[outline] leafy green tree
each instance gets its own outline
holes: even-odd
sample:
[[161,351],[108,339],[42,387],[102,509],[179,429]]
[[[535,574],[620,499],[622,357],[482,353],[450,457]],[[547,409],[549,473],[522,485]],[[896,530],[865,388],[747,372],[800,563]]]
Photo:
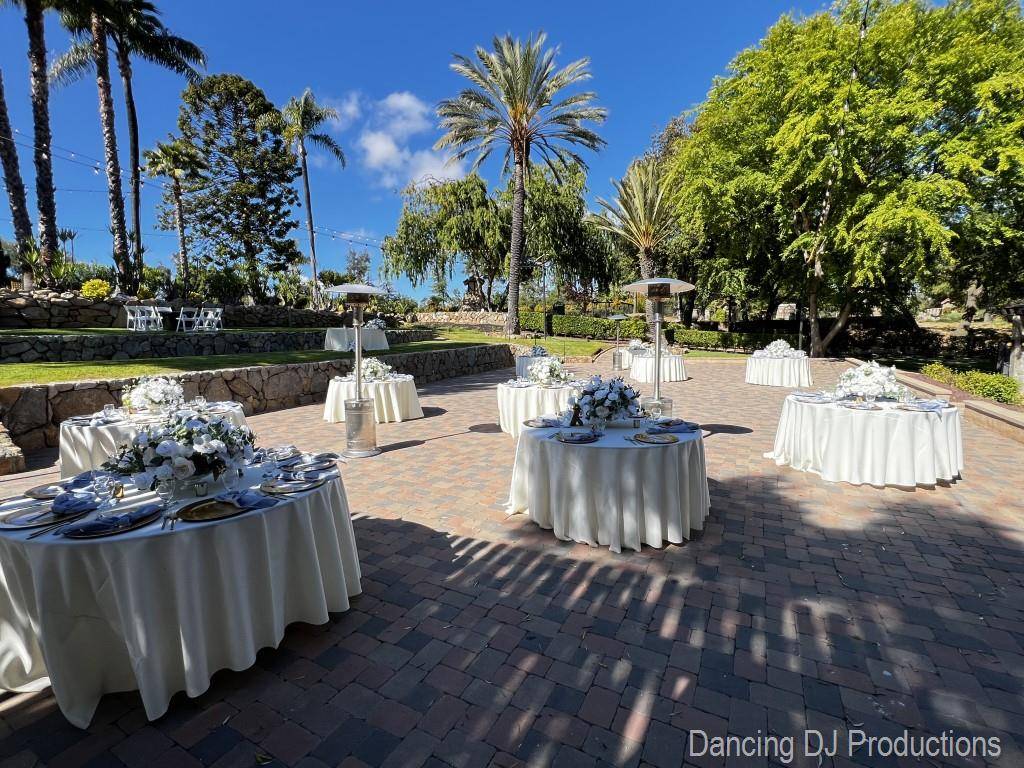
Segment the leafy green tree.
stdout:
[[277,121],[266,120],[277,110],[256,85],[238,75],[218,74],[189,85],[183,93],[178,123],[182,141],[201,162],[200,170],[183,180],[183,209],[193,236],[207,245],[206,258],[218,267],[238,269],[252,298],[263,299],[266,295],[265,272],[280,273],[303,259],[290,233],[297,225],[290,212],[298,198],[292,185],[299,173],[293,154],[288,150]]
[[385,273],[391,276],[405,274],[416,286],[427,280],[444,283],[451,277],[457,264],[461,263],[463,271],[482,282],[486,306],[490,311],[494,283],[505,271],[508,222],[497,202],[490,196],[483,180],[474,173],[464,178],[430,185],[411,186],[405,190],[402,213],[394,235],[385,238],[382,248]]
[[524,242],[523,232],[526,177],[534,149],[551,168],[573,162],[584,165],[582,160],[571,147],[580,146],[596,150],[606,142],[584,123],[602,123],[607,112],[593,104],[596,93],[579,92],[566,96],[561,92],[590,78],[588,58],[580,59],[559,70],[555,66],[556,49],[543,49],[547,37],[542,33],[523,41],[507,36],[493,38],[493,52],[477,46],[474,59],[456,54],[452,69],[471,83],[458,97],[441,102],[438,111],[445,134],[436,144],[437,149],[454,147],[456,159],[475,155],[474,170],[497,148],[504,152],[504,168],[512,171],[513,193],[509,256],[507,334],[519,333],[519,288]]
[[[692,128],[674,140],[668,158],[679,220],[699,226],[713,254],[735,269],[748,269],[747,285],[758,284],[771,264],[780,283],[805,299],[810,322],[812,354],[822,355],[855,310],[868,310],[898,298],[899,292],[955,259],[958,223],[972,207],[972,180],[986,175],[984,165],[970,160],[958,121],[949,109],[955,100],[974,100],[974,106],[953,109],[980,118],[982,96],[998,92],[1015,100],[1010,82],[1020,82],[1020,43],[1007,44],[1005,37],[1019,38],[1020,7],[1003,0],[961,0],[939,8],[914,0],[872,4],[855,3],[799,21],[783,16],[758,46],[740,53],[692,117]],[[975,57],[989,45],[1017,51],[1015,64],[983,56],[984,66],[976,66]],[[949,33],[965,16],[974,16],[974,37]],[[1013,138],[1012,105],[1001,118],[1005,139]],[[830,330],[823,334],[820,323],[823,311],[836,314]],[[1004,152],[989,152],[990,164],[1008,156],[1011,145],[1003,141]],[[944,71],[960,68],[954,83],[943,83]]]
[[150,0],[91,0],[87,2],[68,2],[63,21],[73,35],[73,47],[54,62],[51,69],[51,77],[60,82],[70,82],[87,74],[94,60],[93,46],[90,37],[92,26],[91,12],[99,14],[112,44],[122,82],[128,131],[129,181],[131,204],[133,267],[138,276],[142,276],[144,252],[141,229],[141,170],[138,117],[133,84],[133,58],[138,58],[184,76],[191,82],[197,82],[201,77],[196,68],[205,66],[205,55],[197,45],[170,32],[160,19],[160,12]]
[[307,145],[321,149],[334,157],[343,169],[346,164],[346,158],[340,146],[332,136],[320,130],[325,123],[338,117],[337,110],[317,103],[311,90],[307,88],[300,97],[290,99],[281,112],[282,132],[286,141],[299,157],[303,188],[312,275],[312,297],[315,305],[319,304],[319,283],[315,236],[307,159]]
[[369,251],[350,248],[346,257],[346,271],[354,283],[367,284],[370,278],[370,256]]
[[[178,256],[183,296],[188,297],[190,286],[190,266],[185,222],[183,181],[197,174],[202,167],[202,160],[193,146],[178,139],[171,138],[168,142],[157,143],[154,149],[144,152],[147,173],[154,178],[167,178],[170,182],[170,188],[165,191],[165,199],[169,198],[172,213],[173,227],[178,236],[179,250]],[[165,225],[161,219],[161,226]]]

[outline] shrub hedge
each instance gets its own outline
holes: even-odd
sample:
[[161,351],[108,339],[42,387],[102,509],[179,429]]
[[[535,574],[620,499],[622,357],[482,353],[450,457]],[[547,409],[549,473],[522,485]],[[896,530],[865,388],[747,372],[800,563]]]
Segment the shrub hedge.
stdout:
[[[598,318],[582,315],[552,315],[551,320],[551,330],[553,335],[596,339],[614,339],[616,334],[615,322],[604,318]],[[620,338],[642,338],[646,331],[646,321],[641,317],[631,317],[621,322]]]
[[932,363],[922,367],[921,373],[935,380],[952,386],[983,398],[1006,404],[1021,404],[1024,400],[1021,394],[1019,385],[1014,378],[1001,374],[988,373],[976,370],[957,372],[940,363]]
[[795,347],[798,339],[796,335],[780,334],[725,332],[702,330],[687,328],[679,324],[668,324],[666,328],[667,334],[674,343],[688,346],[715,349],[723,349],[736,348],[753,350],[765,347],[774,340],[782,338]]

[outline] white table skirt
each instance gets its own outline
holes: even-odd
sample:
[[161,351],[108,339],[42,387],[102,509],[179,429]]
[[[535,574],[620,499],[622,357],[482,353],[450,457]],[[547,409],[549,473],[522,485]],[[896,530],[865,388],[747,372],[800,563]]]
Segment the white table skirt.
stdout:
[[879,486],[900,486],[933,485],[939,480],[952,480],[962,475],[964,463],[960,412],[953,406],[938,412],[913,412],[896,409],[892,403],[886,403],[881,411],[860,411],[833,404],[804,403],[788,396],[784,403],[772,452],[764,455],[781,465],[818,474],[826,481]]
[[500,428],[504,432],[516,438],[523,429],[523,421],[542,415],[554,415],[567,409],[569,397],[574,393],[573,387],[565,386],[548,388],[535,385],[527,387],[514,387],[499,383],[497,390],[497,397]]
[[795,388],[812,386],[813,382],[808,358],[789,358],[749,357],[746,363],[745,382],[751,384]]
[[[687,376],[683,359],[681,355],[662,355],[661,360],[661,382],[686,381]],[[645,356],[633,355],[630,367],[630,377],[641,382],[654,382],[654,368],[655,360],[653,356]]]
[[[347,352],[355,349],[355,328],[330,328],[326,331],[324,349]],[[389,344],[384,330],[364,327],[362,333],[362,350],[389,350]]]
[[648,356],[654,354],[648,348],[642,347],[632,347],[625,346],[618,349],[622,352],[622,362],[625,369],[630,369],[634,359]]
[[551,529],[559,539],[610,547],[615,553],[625,549],[640,550],[642,544],[661,548],[666,542],[683,543],[693,530],[702,530],[710,505],[702,433],[678,434],[678,444],[662,446],[636,446],[625,439],[638,431],[632,428],[609,428],[599,442],[587,445],[568,445],[549,438],[557,429],[525,429],[519,437],[508,504],[509,513],[525,512],[542,528]]
[[[363,396],[374,401],[376,423],[400,422],[425,416],[419,402],[414,380],[411,375],[396,374],[386,381],[363,381]],[[332,423],[345,422],[345,400],[355,399],[356,394],[355,381],[333,378],[329,384],[325,403],[324,420]]]
[[[108,538],[74,541],[48,535],[29,540],[25,531],[0,533],[0,610],[5,628],[0,634],[0,688],[30,692],[51,685],[61,711],[76,727],[87,727],[103,694],[139,689],[148,719],[162,717],[176,691],[195,697],[207,690],[212,675],[220,669],[244,670],[253,665],[260,648],[278,646],[289,623],[324,624],[331,613],[348,610],[350,597],[361,593],[359,561],[344,486],[339,478],[313,491],[286,499],[277,506],[210,523],[178,522],[175,530],[161,531],[159,521],[136,531]],[[156,499],[152,493],[129,495],[119,507]],[[260,471],[250,469],[246,481],[259,482]]]
[[[88,470],[97,469],[137,435],[141,428],[156,422],[137,421],[130,418],[120,422],[98,426],[81,425],[65,422],[61,423],[59,442],[60,473],[62,478],[71,477]],[[239,403],[231,403],[224,412],[215,414],[227,418],[237,426],[245,426],[246,421],[242,407]]]

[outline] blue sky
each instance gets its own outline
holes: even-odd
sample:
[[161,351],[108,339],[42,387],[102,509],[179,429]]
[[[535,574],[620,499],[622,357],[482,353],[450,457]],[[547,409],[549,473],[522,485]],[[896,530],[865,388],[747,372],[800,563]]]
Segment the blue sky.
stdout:
[[[470,53],[476,44],[488,44],[494,34],[526,35],[541,28],[561,50],[561,63],[589,55],[594,76],[590,84],[610,116],[600,131],[609,144],[602,152],[588,154],[591,197],[609,194],[610,184],[670,118],[702,100],[712,82],[739,50],[756,43],[781,13],[812,13],[828,6],[824,0],[730,0],[713,4],[692,0],[654,4],[591,2],[409,2],[350,3],[304,0],[287,4],[265,0],[164,0],[158,3],[171,30],[200,44],[207,53],[209,73],[234,72],[251,79],[278,105],[307,87],[339,110],[342,119],[330,127],[349,158],[344,171],[324,157],[315,157],[310,171],[316,223],[375,244],[394,229],[401,208],[399,190],[413,178],[464,173],[464,166],[451,166],[431,147],[439,135],[433,108],[439,100],[456,94],[464,83],[449,68],[452,52]],[[55,154],[79,161],[54,159],[59,225],[80,231],[74,250],[80,260],[109,261],[110,242],[104,176],[90,168],[91,160],[103,158],[94,80],[88,79],[54,91],[50,101]],[[11,120],[20,141],[30,142],[31,126],[24,25],[14,9],[0,9],[0,57]],[[174,129],[182,84],[180,78],[138,62],[135,80],[142,145],[148,147]],[[159,189],[151,183],[143,191],[143,227],[149,262],[167,263],[176,248],[174,237],[154,228]],[[321,267],[342,268],[349,243],[319,236],[318,253]],[[53,53],[64,50],[68,38],[54,18],[49,20],[47,45]],[[119,83],[114,83],[122,158],[127,148]],[[23,174],[32,196],[31,150],[19,146]],[[12,230],[6,203],[0,211],[0,235],[10,239]],[[499,180],[500,162],[492,159],[482,170],[490,184]],[[413,287],[403,280],[395,288],[422,297],[430,286]],[[369,247],[375,274],[380,250]],[[307,246],[303,228],[295,232],[304,251]]]

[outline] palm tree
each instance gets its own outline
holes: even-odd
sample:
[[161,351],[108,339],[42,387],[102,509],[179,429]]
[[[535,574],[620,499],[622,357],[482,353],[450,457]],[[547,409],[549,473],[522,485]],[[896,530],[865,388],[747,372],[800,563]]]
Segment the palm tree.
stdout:
[[[17,149],[14,143],[6,101],[2,74],[0,70],[0,157],[11,213],[18,255],[23,257],[32,240],[32,229],[28,210],[26,193],[21,173]],[[11,266],[5,250],[0,247],[0,287],[6,285],[7,270]]]
[[145,151],[146,171],[152,177],[167,177],[171,183],[171,193],[175,215],[175,222],[179,243],[179,254],[181,267],[182,289],[183,298],[187,302],[189,294],[189,263],[185,231],[182,180],[195,173],[202,167],[202,159],[192,145],[172,137],[167,143],[157,143],[154,149]]
[[170,33],[159,18],[160,11],[148,0],[87,0],[77,2],[63,17],[64,24],[72,33],[75,39],[71,48],[55,62],[51,70],[51,78],[62,83],[73,81],[84,75],[95,62],[95,43],[92,35],[92,16],[97,14],[101,16],[113,46],[122,81],[128,125],[129,177],[132,228],[131,237],[134,277],[136,282],[141,278],[144,252],[141,229],[141,172],[138,113],[134,96],[132,57],[138,57],[182,75],[193,83],[202,78],[196,67],[205,65],[205,55],[196,44]]
[[585,168],[585,163],[569,146],[578,145],[594,150],[606,143],[599,135],[582,124],[588,121],[601,124],[607,115],[604,109],[593,105],[596,93],[582,92],[563,97],[558,92],[589,79],[589,59],[582,58],[557,71],[554,61],[558,48],[544,50],[546,35],[541,32],[523,42],[508,35],[493,39],[493,52],[477,46],[474,59],[456,54],[452,69],[469,80],[472,85],[453,99],[442,101],[437,109],[445,135],[435,144],[436,149],[455,148],[454,160],[476,153],[474,171],[497,146],[504,148],[504,168],[513,172],[513,203],[509,261],[507,334],[519,333],[519,289],[523,244],[523,224],[525,201],[525,176],[530,163],[531,151],[535,149],[557,177],[561,167],[574,161]]
[[39,221],[39,250],[44,278],[47,279],[49,263],[58,246],[55,195],[52,169],[51,134],[49,116],[49,85],[47,79],[47,56],[45,38],[44,11],[53,5],[52,0],[0,0],[0,4],[18,5],[23,8],[29,46],[28,53],[30,68],[30,91],[33,115],[33,137],[36,186],[36,197]]
[[[632,162],[623,180],[612,181],[617,196],[612,203],[600,198],[596,201],[603,210],[604,215],[596,215],[590,218],[599,228],[618,236],[637,249],[640,274],[643,280],[655,277],[655,252],[673,233],[676,223],[671,204],[660,176],[660,170],[655,159],[647,158]],[[646,313],[649,330],[653,328],[653,304],[648,301]]]
[[311,90],[307,88],[300,98],[291,98],[281,112],[284,138],[297,153],[300,160],[304,192],[304,199],[310,248],[310,258],[313,282],[313,306],[319,306],[320,300],[314,226],[307,163],[307,143],[326,151],[335,157],[344,169],[346,162],[346,158],[340,146],[330,135],[318,130],[325,123],[338,117],[337,110],[317,103]]

